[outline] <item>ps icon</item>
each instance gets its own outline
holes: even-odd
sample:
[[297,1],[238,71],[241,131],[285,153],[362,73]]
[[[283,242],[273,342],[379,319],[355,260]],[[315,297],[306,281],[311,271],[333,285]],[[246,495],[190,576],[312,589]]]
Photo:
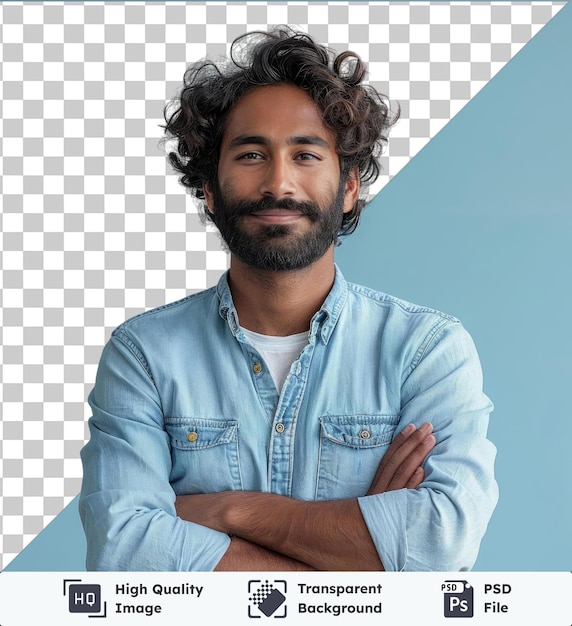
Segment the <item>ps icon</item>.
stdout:
[[450,580],[444,582],[441,587],[444,594],[444,617],[451,618],[464,617],[466,618],[473,617],[473,602],[474,604],[473,587],[467,581],[461,580]]

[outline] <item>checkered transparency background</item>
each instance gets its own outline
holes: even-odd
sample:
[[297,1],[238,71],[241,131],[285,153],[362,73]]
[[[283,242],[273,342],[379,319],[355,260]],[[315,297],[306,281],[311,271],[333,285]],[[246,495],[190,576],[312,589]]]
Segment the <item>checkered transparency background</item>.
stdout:
[[1,108],[2,297],[0,521],[0,567],[5,566],[79,492],[82,472],[78,454],[87,437],[85,399],[93,383],[100,352],[112,329],[130,316],[213,284],[228,264],[215,232],[201,223],[195,206],[170,172],[160,145],[163,106],[179,87],[188,61],[225,55],[230,41],[244,32],[279,24],[293,24],[336,50],[353,49],[369,62],[371,84],[400,104],[402,113],[382,162],[384,172],[374,192],[386,184],[507,61],[560,9],[563,3],[344,3],[126,3],[8,3],[0,4]]

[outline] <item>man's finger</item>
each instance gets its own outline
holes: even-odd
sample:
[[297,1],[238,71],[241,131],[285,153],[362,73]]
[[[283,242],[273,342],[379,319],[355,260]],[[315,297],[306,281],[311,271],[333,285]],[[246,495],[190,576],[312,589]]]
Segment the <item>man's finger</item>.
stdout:
[[393,475],[386,490],[389,491],[404,488],[408,483],[413,474],[419,469],[421,464],[436,443],[436,438],[429,433],[395,470]]
[[431,424],[426,422],[402,439],[398,436],[391,445],[387,452],[381,460],[380,465],[383,468],[393,468],[394,471],[416,450],[418,446],[422,444],[428,435],[432,433],[433,428]]
[[413,474],[406,486],[406,488],[411,489],[417,489],[424,479],[424,470],[422,467],[418,467]]
[[381,460],[367,495],[407,487],[415,472],[435,444],[435,439],[432,435],[432,425],[428,422],[417,428],[412,424],[407,426],[398,434]]

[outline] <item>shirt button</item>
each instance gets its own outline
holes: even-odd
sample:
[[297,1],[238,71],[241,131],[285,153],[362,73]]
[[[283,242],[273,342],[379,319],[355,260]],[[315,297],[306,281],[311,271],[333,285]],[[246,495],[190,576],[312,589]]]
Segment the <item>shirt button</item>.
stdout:
[[192,443],[196,442],[198,438],[198,433],[193,431],[191,432],[189,432],[187,436],[187,440]]
[[255,363],[252,368],[255,374],[258,374],[262,372],[262,365],[259,363]]
[[285,431],[285,425],[282,423],[277,423],[275,427],[276,432],[281,434],[282,433]]
[[364,429],[359,432],[359,437],[364,440],[370,439],[371,438],[371,434],[369,430]]

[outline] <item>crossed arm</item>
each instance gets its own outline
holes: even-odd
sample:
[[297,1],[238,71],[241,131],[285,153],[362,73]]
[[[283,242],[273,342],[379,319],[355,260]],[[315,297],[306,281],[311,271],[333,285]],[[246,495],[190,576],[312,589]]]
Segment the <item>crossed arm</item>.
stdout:
[[[259,570],[384,570],[383,566],[362,516],[357,499],[309,502],[269,493],[229,491],[220,493],[177,496],[175,504],[177,513],[180,518],[232,535],[230,546],[216,567],[218,571]],[[423,482],[424,474],[421,464],[435,444],[431,423],[427,423],[417,428],[411,423],[399,433],[382,458],[367,494],[372,495],[403,488],[415,489]]]

